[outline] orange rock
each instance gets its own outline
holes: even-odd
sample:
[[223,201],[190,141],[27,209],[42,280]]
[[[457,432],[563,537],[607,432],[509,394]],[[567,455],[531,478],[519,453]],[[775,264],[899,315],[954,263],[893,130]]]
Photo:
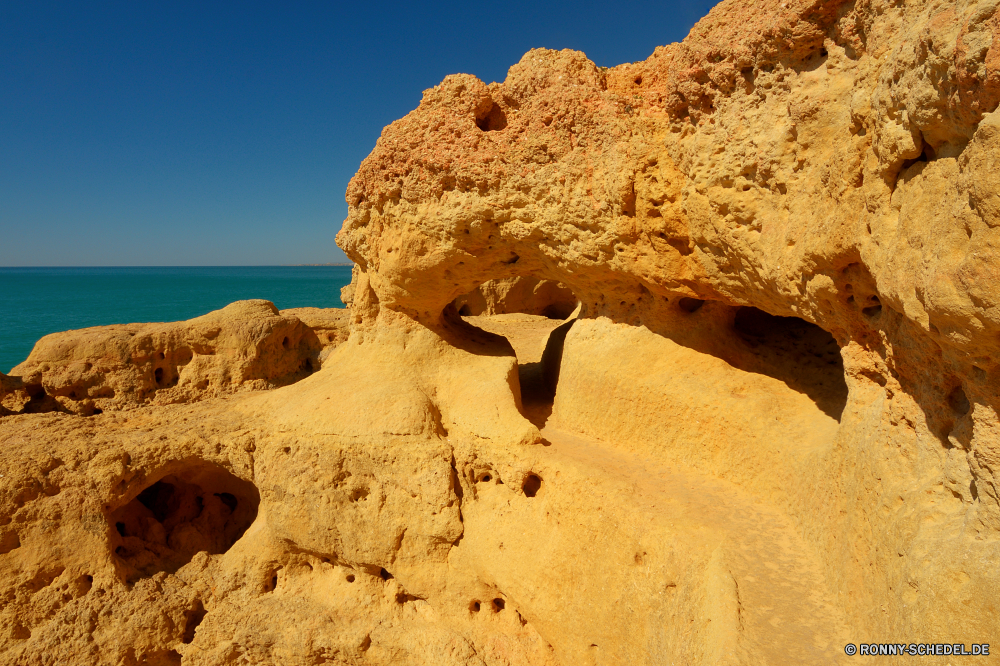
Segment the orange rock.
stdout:
[[[419,108],[387,127],[347,189],[349,213],[337,241],[356,263],[344,313],[243,303],[189,322],[94,329],[46,337],[5,387],[0,437],[0,654],[9,663],[222,664],[256,663],[487,664],[847,664],[846,642],[997,642],[1000,544],[1000,307],[996,3],[724,1],[680,43],[659,48],[644,62],[599,69],[578,51],[532,50],[497,84],[455,74],[425,93]],[[579,305],[566,321],[539,316],[556,302]],[[78,414],[115,406],[89,418],[41,411],[49,399]],[[160,366],[175,388],[155,387]]]

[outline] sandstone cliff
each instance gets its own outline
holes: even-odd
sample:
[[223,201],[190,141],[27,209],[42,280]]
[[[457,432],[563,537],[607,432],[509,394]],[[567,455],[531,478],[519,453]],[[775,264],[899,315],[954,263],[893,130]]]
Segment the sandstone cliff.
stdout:
[[[708,664],[865,663],[843,653],[845,642],[1000,642],[996,603],[1000,590],[1000,277],[1000,41],[997,2],[767,0],[751,5],[725,0],[682,43],[658,48],[647,61],[600,69],[579,52],[532,50],[497,84],[458,74],[426,92],[419,108],[387,127],[348,188],[349,214],[337,241],[356,263],[347,315],[265,311],[231,321],[223,358],[198,377],[228,377],[227,390],[175,399],[151,389],[156,367],[202,339],[197,325],[145,325],[47,338],[3,385],[9,396],[29,385],[77,413],[14,414],[0,419],[0,655],[10,663],[283,664]],[[569,291],[577,311],[541,316],[539,284]],[[108,387],[117,396],[101,414],[78,405]],[[149,349],[136,368],[119,360]],[[315,372],[294,374],[313,357]]]

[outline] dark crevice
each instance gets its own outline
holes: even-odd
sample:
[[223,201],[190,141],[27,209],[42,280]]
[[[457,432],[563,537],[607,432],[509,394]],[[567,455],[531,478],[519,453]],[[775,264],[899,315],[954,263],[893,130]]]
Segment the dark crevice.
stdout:
[[196,600],[192,609],[185,613],[185,625],[182,639],[182,643],[189,644],[194,640],[196,630],[203,620],[207,613],[200,599]]
[[700,309],[704,305],[705,301],[704,300],[687,297],[684,297],[678,300],[678,307],[682,310],[688,313],[693,313]]
[[225,553],[242,535],[256,518],[260,499],[257,488],[214,464],[196,463],[185,465],[140,491],[133,500],[116,510],[109,516],[109,522],[114,528],[112,534],[114,551],[128,567],[129,583],[162,571],[172,573],[190,561],[196,553],[203,551],[213,554]]
[[839,421],[847,401],[848,393],[839,345],[830,333],[815,325],[798,318],[776,316],[752,307],[740,307],[734,316],[733,329],[750,349],[755,362],[753,366],[742,369],[767,375],[783,382],[791,388],[809,396],[824,413]]
[[507,125],[507,120],[506,115],[501,107],[493,102],[489,107],[478,115],[475,120],[476,126],[481,130],[485,132],[492,131],[497,131],[505,129]]
[[522,491],[526,497],[532,498],[536,497],[542,486],[542,480],[537,474],[529,474],[522,483]]

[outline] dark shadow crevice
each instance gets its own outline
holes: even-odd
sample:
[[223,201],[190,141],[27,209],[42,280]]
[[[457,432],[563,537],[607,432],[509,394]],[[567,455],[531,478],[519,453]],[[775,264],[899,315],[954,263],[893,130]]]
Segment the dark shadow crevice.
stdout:
[[112,513],[109,518],[114,553],[126,568],[128,581],[132,582],[159,572],[173,573],[186,564],[199,552],[218,554],[226,552],[244,533],[256,518],[260,501],[259,493],[254,485],[213,464],[195,460],[144,488],[129,502]]
[[733,322],[733,330],[748,348],[750,362],[742,369],[766,375],[781,381],[794,390],[806,395],[827,415],[839,421],[847,402],[848,392],[839,345],[830,333],[817,326],[796,317],[775,316],[753,307],[741,307],[736,310]]

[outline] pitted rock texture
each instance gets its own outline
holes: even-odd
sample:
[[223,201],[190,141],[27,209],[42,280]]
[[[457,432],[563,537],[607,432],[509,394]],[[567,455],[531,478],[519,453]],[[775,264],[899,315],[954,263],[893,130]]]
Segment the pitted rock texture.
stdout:
[[[488,281],[521,277],[564,283],[582,302],[582,312],[560,348],[561,372],[551,418],[567,428],[631,449],[693,464],[705,473],[730,479],[790,515],[822,558],[824,571],[850,621],[882,633],[920,633],[961,620],[987,636],[999,633],[988,596],[1000,587],[996,574],[962,553],[996,553],[1000,514],[998,399],[1000,392],[1000,258],[997,233],[998,21],[995,2],[793,2],[718,5],[682,43],[660,48],[646,61],[603,70],[575,51],[531,50],[500,83],[486,84],[470,76],[452,76],[426,92],[418,109],[388,127],[348,188],[349,216],[337,240],[358,264],[353,303],[359,329],[391,326],[405,318],[434,329],[448,303]],[[801,360],[740,329],[740,307],[816,324],[833,336],[841,355],[848,394],[821,398],[800,382],[807,344],[799,344]],[[755,381],[706,381],[715,371],[678,380],[696,362],[674,358],[672,343],[719,359],[736,368],[780,378],[807,402]],[[815,339],[814,358],[827,358],[828,345]],[[757,362],[747,348],[766,351]]]
[[350,331],[350,316],[348,310],[341,308],[326,308],[302,307],[279,311],[282,316],[298,318],[314,333],[320,346],[318,358],[321,364],[337,346],[348,339]]
[[[15,664],[811,664],[864,663],[843,653],[845,643],[868,641],[1000,642],[995,600],[1000,596],[1000,375],[999,182],[1000,20],[996,2],[766,0],[752,5],[726,0],[682,42],[657,49],[648,60],[604,70],[576,51],[533,50],[498,84],[456,74],[426,92],[418,108],[386,129],[348,188],[349,215],[337,241],[356,263],[345,315],[253,305],[259,316],[233,325],[231,352],[211,368],[265,368],[243,376],[269,390],[208,392],[184,405],[141,392],[155,363],[143,361],[144,385],[121,363],[93,376],[96,387],[120,383],[141,398],[127,411],[3,415],[0,426],[0,657]],[[123,344],[102,336],[52,355],[51,369],[4,379],[5,400],[60,401],[60,387],[82,386],[71,363],[105,363]],[[286,359],[316,358],[315,370],[282,387],[258,373],[285,371],[282,326],[316,336],[313,346],[292,345]],[[534,312],[537,285],[562,285],[580,305],[563,321]],[[141,326],[165,353],[187,345],[187,324]],[[474,292],[483,297],[484,313],[460,312]]]
[[484,283],[471,292],[455,299],[453,303],[461,316],[495,315],[520,313],[547,317],[553,319],[565,319],[573,313],[579,303],[572,291],[559,283],[528,277],[495,280]]
[[58,409],[86,415],[110,409],[123,409],[148,404],[187,402],[234,391],[272,388],[298,380],[319,367],[320,357],[346,338],[347,318],[345,310],[308,308],[278,312],[272,303],[260,300],[236,302],[222,309],[188,321],[159,324],[136,324],[105,326],[48,335],[38,342],[26,361],[11,370],[21,392],[21,403],[10,406],[31,412]]

